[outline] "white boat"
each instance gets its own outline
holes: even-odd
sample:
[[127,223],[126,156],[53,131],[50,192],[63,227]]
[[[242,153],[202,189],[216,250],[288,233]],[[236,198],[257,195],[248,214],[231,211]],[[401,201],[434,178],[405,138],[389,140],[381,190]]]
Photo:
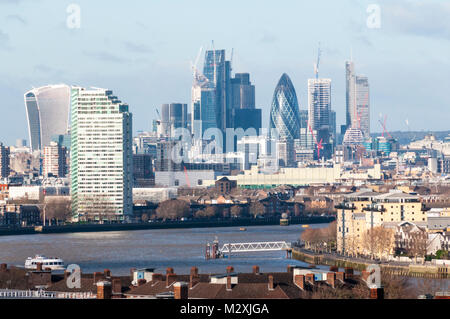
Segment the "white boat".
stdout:
[[50,268],[52,270],[61,270],[65,269],[64,265],[64,261],[62,259],[53,257],[46,257],[41,255],[37,255],[33,258],[29,256],[25,261],[25,268],[28,269],[37,269],[37,264],[40,263],[42,264],[42,269],[45,270],[46,268]]

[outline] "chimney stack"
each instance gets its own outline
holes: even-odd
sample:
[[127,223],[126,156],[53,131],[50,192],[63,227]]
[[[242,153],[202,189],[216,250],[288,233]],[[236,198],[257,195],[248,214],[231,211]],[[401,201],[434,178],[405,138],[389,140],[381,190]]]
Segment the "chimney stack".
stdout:
[[339,270],[337,266],[330,266],[330,269],[328,269],[332,272],[338,272]]
[[198,276],[198,268],[194,266],[192,267],[191,268],[190,274],[196,276]]
[[229,274],[233,272],[234,272],[234,268],[232,266],[228,266],[226,269],[227,274]]
[[36,271],[42,271],[42,265],[43,267],[42,263],[38,262],[36,265]]
[[274,290],[274,282],[273,275],[269,275],[268,278],[268,287],[269,285],[268,289],[270,290]]
[[370,288],[370,299],[376,299],[381,300],[379,299],[384,299],[384,289],[382,288]]
[[232,277],[228,275],[227,278],[226,285],[226,289],[227,291],[231,291],[232,289],[231,278]]
[[174,274],[174,269],[172,267],[168,267],[166,270],[166,275],[173,274]]
[[336,272],[336,279],[342,281],[340,282],[345,283],[345,278],[346,280],[345,273],[343,272]]
[[294,278],[294,282],[300,289],[304,290],[305,286],[305,276],[303,275],[296,275]]
[[365,270],[364,269],[361,273],[361,278],[365,281],[367,281],[368,277],[370,276],[370,272]]
[[306,281],[307,281],[312,285],[316,284],[315,283],[315,281],[314,274],[312,273],[308,273],[310,274],[306,274]]
[[333,288],[335,288],[336,274],[335,272],[328,272],[327,275],[327,283]]
[[292,273],[294,268],[294,266],[290,265],[287,266],[287,271],[288,273]]
[[255,274],[255,275],[260,273],[260,271],[259,266],[255,265],[254,267],[253,265],[253,274]]
[[112,294],[111,283],[108,281],[98,281],[100,282],[96,283],[97,287],[97,299],[111,299]]
[[172,283],[176,282],[177,278],[177,275],[172,273],[166,275],[166,287],[169,287]]
[[112,294],[117,298],[121,298],[122,296],[122,286],[120,278],[114,278],[112,282]]
[[111,271],[108,269],[104,269],[104,274],[105,278],[107,278],[111,277]]
[[185,282],[175,282],[173,286],[174,286],[174,299],[188,299],[188,284]]
[[0,263],[0,272],[6,272],[7,270],[7,265],[6,263],[2,263],[1,265]]

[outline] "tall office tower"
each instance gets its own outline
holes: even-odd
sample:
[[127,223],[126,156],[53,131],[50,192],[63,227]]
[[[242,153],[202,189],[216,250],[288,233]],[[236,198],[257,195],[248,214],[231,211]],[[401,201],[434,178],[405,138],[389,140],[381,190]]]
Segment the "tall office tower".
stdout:
[[358,127],[363,133],[365,137],[370,137],[370,108],[369,87],[368,78],[364,76],[356,76],[355,82],[356,84],[356,108]]
[[175,103],[171,104],[163,104],[161,108],[161,130],[163,135],[168,136],[173,136],[177,128],[188,128],[188,119],[187,104]]
[[66,148],[60,144],[55,142],[51,142],[49,146],[44,147],[43,169],[43,173],[44,177],[51,175],[59,177],[65,177],[67,172],[66,159]]
[[300,117],[297,96],[293,85],[288,75],[284,73],[281,77],[275,89],[270,114],[269,130],[272,137],[272,130],[276,130],[278,135],[279,140],[293,140],[299,138],[300,128]]
[[353,62],[346,61],[346,121],[347,129],[352,128],[361,130],[365,137],[370,137],[370,102],[368,78],[363,76],[359,76],[355,75],[354,66]]
[[63,84],[59,85],[51,85],[33,89],[25,93],[24,97],[28,124],[29,134],[30,146],[33,151],[38,150],[42,150],[45,145],[50,145],[52,135],[66,134],[69,128],[70,88],[66,85]]
[[[241,128],[249,134],[252,135],[259,135],[262,123],[262,116],[261,109],[255,109],[255,86],[251,84],[249,73],[237,73],[234,78],[231,79],[231,102],[232,106],[233,128]],[[254,129],[254,133],[253,133],[247,129]],[[234,149],[236,151],[236,143]]]
[[250,73],[236,73],[234,77],[231,80],[231,101],[233,109],[255,109],[255,86],[251,84],[250,79]]
[[10,148],[3,145],[3,143],[0,143],[0,178],[6,178],[9,176],[10,172]]
[[195,139],[201,139],[204,135],[204,134],[208,129],[217,128],[216,111],[216,90],[211,82],[198,82],[194,81],[194,85],[192,89],[192,110],[191,114],[192,120],[191,129]]
[[223,133],[226,128],[232,127],[231,93],[230,85],[231,73],[231,62],[225,60],[225,50],[206,50],[205,57],[203,74],[214,87],[216,92],[215,97],[216,103],[215,107],[216,111],[216,119],[217,126]]
[[133,182],[132,147],[132,115],[127,104],[122,103],[109,89],[72,87],[71,138],[71,185],[72,207],[75,220],[93,220],[97,221],[110,220],[120,221],[127,220],[132,213],[132,186]]
[[331,79],[308,79],[308,119],[311,129],[316,130],[326,129],[330,129],[331,96]]

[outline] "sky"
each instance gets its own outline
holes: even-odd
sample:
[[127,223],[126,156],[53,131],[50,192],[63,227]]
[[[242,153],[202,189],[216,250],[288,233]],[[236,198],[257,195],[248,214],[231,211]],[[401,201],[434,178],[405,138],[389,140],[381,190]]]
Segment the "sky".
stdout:
[[[287,73],[295,86],[301,110],[307,110],[307,79],[313,77],[319,42],[321,47],[320,77],[332,78],[332,109],[336,111],[338,126],[345,123],[345,61],[352,57],[357,75],[367,75],[370,84],[371,132],[381,132],[380,117],[387,115],[387,130],[448,130],[450,119],[450,59],[450,1],[441,0],[316,0],[312,1],[284,0],[226,0],[8,0],[0,0],[0,141],[13,146],[18,138],[27,139],[28,132],[23,94],[33,87],[62,83],[87,87],[91,86],[112,89],[121,100],[129,104],[133,117],[134,132],[151,130],[151,123],[157,116],[155,109],[164,103],[190,103],[192,76],[190,63],[195,60],[200,48],[211,49],[213,40],[215,49],[226,49],[229,60],[233,49],[233,72],[248,72],[256,89],[256,105],[263,110],[263,127],[267,127],[273,92],[281,74]],[[70,28],[74,13],[70,10],[74,4],[79,8],[79,28]],[[369,5],[376,4],[379,11],[371,11]],[[197,66],[202,69],[203,55]]]

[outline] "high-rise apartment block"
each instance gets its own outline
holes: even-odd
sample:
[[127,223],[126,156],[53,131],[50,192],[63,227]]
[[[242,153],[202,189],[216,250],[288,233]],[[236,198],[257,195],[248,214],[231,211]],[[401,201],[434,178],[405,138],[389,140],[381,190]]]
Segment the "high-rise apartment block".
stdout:
[[88,89],[80,87],[72,87],[71,99],[72,103],[71,114],[72,118],[71,133],[71,189],[73,217],[78,220],[85,220],[98,221],[111,220],[120,221],[127,220],[132,213],[132,195],[133,175],[132,152],[132,115],[127,104],[122,103],[110,90],[95,88]]
[[46,177],[50,175],[61,177],[65,177],[67,172],[66,157],[66,148],[55,142],[51,142],[49,146],[44,146],[43,157],[43,175]]

